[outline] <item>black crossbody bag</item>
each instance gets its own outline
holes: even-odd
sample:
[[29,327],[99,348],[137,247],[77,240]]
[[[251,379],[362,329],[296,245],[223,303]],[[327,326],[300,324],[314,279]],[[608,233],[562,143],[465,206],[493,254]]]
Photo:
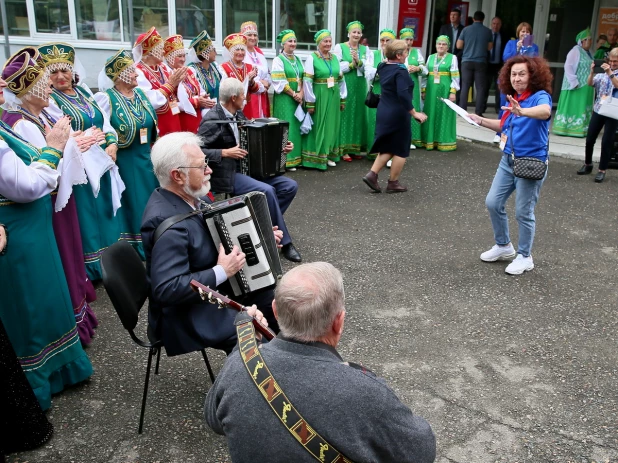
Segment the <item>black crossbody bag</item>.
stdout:
[[[513,144],[513,132],[512,119],[509,125],[509,137],[511,141],[511,155],[513,162],[513,172],[516,177],[525,179],[536,180],[542,180],[545,176],[548,166],[548,160],[542,161],[537,158],[531,157],[516,157]],[[548,139],[547,153],[548,155],[549,141]]]
[[376,74],[373,79],[365,100],[365,105],[370,108],[374,108],[373,109],[377,108],[380,100],[380,95],[373,92],[374,83],[376,78],[378,75],[377,71]]

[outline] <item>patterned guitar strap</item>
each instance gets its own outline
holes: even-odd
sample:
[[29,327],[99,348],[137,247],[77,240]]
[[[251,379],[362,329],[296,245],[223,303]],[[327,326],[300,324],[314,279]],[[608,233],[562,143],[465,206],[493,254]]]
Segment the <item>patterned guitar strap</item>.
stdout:
[[254,328],[250,319],[244,321],[236,326],[241,357],[252,380],[270,407],[281,422],[297,441],[318,461],[329,463],[353,463],[331,445],[310,426],[291,403],[269,370],[261,354],[256,341]]

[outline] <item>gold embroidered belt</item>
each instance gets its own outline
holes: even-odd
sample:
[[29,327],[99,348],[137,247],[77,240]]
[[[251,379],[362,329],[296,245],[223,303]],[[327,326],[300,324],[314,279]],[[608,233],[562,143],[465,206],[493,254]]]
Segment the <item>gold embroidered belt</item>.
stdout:
[[331,445],[310,426],[291,403],[269,370],[261,354],[256,341],[254,329],[251,320],[236,326],[241,357],[252,380],[270,407],[277,416],[281,422],[297,441],[318,461],[330,463],[353,463]]

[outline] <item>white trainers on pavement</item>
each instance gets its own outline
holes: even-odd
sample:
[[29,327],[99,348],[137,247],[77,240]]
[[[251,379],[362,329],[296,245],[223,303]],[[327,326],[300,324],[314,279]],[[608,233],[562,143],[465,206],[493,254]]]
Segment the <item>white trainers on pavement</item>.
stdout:
[[327,163],[328,166],[331,167],[335,167],[337,164],[333,161],[332,160],[328,160]]
[[499,144],[501,142],[501,138],[500,135],[496,134],[493,140],[493,143]]
[[410,147],[411,150],[415,150],[416,148],[417,147],[413,144],[411,144]]
[[531,256],[525,257],[518,253],[516,259],[514,260],[506,267],[505,272],[511,275],[520,275],[527,271],[531,271],[534,267],[533,260]]
[[387,161],[386,167],[389,168],[390,168],[392,164],[392,160],[388,160],[390,161]]
[[495,245],[489,250],[481,254],[480,259],[486,262],[494,262],[498,260],[503,260],[515,257],[516,254],[512,244],[510,242],[508,246],[503,246]]

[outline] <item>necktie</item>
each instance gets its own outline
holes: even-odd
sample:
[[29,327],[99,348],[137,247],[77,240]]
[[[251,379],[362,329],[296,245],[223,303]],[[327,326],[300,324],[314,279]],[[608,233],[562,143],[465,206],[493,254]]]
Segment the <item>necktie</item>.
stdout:
[[496,49],[497,43],[496,45],[497,33],[494,32],[493,35],[493,46],[491,52],[491,56],[490,61],[493,63],[495,61]]

